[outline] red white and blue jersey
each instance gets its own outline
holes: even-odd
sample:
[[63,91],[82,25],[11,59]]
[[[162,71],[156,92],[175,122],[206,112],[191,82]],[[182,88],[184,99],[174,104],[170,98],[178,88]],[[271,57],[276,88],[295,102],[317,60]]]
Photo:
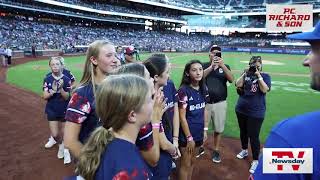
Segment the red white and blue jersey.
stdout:
[[317,112],[313,112],[287,119],[278,123],[271,131],[269,136],[267,139],[264,147],[267,148],[313,148],[313,174],[263,174],[263,160],[262,155],[259,160],[259,164],[253,176],[253,179],[258,180],[320,180],[320,133],[318,133],[320,126],[320,111],[315,111]]
[[105,149],[105,151],[102,156],[100,164],[96,172],[95,179],[98,180],[146,180],[151,179],[152,175],[148,167],[135,144],[121,139],[116,138],[111,142],[109,143]]
[[154,144],[153,139],[153,132],[152,123],[150,122],[142,127],[139,132],[136,141],[136,145],[139,149],[140,150],[147,151],[152,148],[153,144]]
[[78,87],[72,95],[72,96],[68,105],[66,115],[65,117],[66,121],[72,122],[74,123],[81,124],[81,128],[79,136],[79,141],[83,143],[85,143],[85,141],[90,135],[100,124],[100,122],[95,111],[95,99],[93,91],[93,87],[91,83],[89,84],[84,86]]
[[[186,109],[186,118],[191,134],[193,137],[194,141],[203,141],[203,134],[205,113],[205,105],[209,98],[208,92],[206,88],[205,87],[204,92],[202,92],[193,88],[189,86],[184,85],[178,90],[179,104],[178,102],[179,108],[183,108]],[[180,129],[179,134],[179,140],[183,142],[187,142],[185,135],[182,129]]]
[[[64,118],[66,112],[66,108],[69,100],[65,100],[62,96],[60,91],[58,89],[47,101],[47,103],[45,109],[45,113],[49,116],[47,117],[58,118]],[[59,78],[57,79],[51,74],[44,78],[43,85],[43,91],[45,91],[49,93],[50,90],[53,90],[53,86],[58,87],[56,86],[60,86],[59,82],[62,78],[63,82],[63,86],[62,87],[65,92],[70,92],[71,88],[71,82],[69,78],[63,75]]]
[[[75,77],[71,72],[70,70],[64,68],[62,74],[63,74],[71,80],[71,84],[72,83],[75,81]],[[48,76],[53,73],[49,72],[46,76]]]

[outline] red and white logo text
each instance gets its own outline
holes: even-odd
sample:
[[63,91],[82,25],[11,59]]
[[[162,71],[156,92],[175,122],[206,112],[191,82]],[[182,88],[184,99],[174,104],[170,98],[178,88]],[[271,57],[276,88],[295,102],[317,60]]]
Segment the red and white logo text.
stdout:
[[311,148],[264,148],[263,151],[263,173],[312,173],[313,171],[313,149]]

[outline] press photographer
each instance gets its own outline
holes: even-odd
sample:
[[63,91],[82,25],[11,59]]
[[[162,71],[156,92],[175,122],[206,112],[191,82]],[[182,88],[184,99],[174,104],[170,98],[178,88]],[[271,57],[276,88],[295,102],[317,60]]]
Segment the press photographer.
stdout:
[[252,151],[253,159],[249,172],[253,173],[258,165],[258,161],[260,149],[260,143],[259,136],[262,123],[265,117],[266,105],[266,93],[270,91],[271,85],[271,79],[269,74],[262,72],[262,61],[261,56],[252,56],[249,62],[249,68],[244,70],[244,73],[237,79],[236,84],[237,90],[239,97],[235,110],[237,115],[238,122],[240,130],[240,135],[242,150],[237,156],[238,159],[242,159],[248,156],[248,142],[249,138]]

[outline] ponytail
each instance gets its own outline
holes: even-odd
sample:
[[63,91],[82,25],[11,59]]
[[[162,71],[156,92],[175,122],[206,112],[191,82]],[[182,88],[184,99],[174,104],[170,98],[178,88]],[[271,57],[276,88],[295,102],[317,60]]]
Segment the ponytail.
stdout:
[[103,127],[98,127],[92,133],[88,140],[85,144],[81,150],[79,160],[76,167],[76,173],[83,177],[84,179],[89,180],[93,180],[95,179],[95,175],[101,160],[101,156],[105,150],[106,147],[108,143],[112,141],[114,137],[112,132],[110,129],[108,130]]

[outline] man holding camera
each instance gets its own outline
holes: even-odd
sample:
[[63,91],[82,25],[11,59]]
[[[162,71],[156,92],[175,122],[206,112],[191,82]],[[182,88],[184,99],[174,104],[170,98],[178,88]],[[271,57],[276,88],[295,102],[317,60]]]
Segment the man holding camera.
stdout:
[[239,95],[239,98],[235,109],[237,117],[240,130],[240,135],[242,150],[235,156],[239,159],[245,159],[248,155],[248,143],[250,139],[250,142],[253,158],[249,172],[254,173],[258,165],[258,161],[260,149],[260,143],[259,136],[261,127],[265,116],[266,106],[266,93],[270,91],[271,85],[271,80],[270,76],[266,73],[261,72],[262,70],[262,60],[260,56],[252,56],[249,62],[249,69],[246,69],[242,75],[237,79],[236,83],[237,91]]
[[[213,45],[210,49],[209,56],[210,62],[204,64],[204,76],[206,79],[206,86],[207,84],[210,100],[206,107],[208,112],[207,117],[213,127],[214,133],[214,138],[213,149],[214,149],[212,158],[213,162],[218,163],[222,162],[220,157],[219,148],[221,139],[221,135],[224,130],[225,122],[226,121],[227,105],[226,98],[227,100],[227,81],[232,83],[234,78],[232,74],[228,65],[224,63],[223,59],[221,57],[221,49],[218,45]],[[204,131],[208,131],[208,127],[204,127]],[[200,154],[204,152],[199,152]]]

